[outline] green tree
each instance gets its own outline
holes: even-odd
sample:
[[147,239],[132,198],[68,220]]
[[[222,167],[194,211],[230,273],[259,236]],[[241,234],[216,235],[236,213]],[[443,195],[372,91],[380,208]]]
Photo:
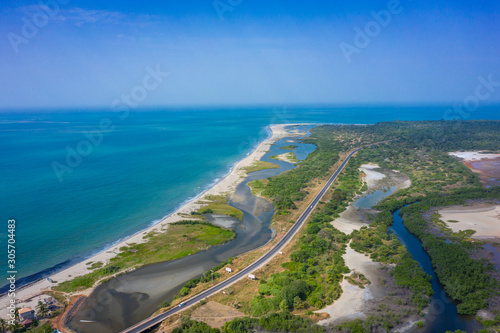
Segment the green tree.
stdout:
[[282,311],[285,311],[289,309],[289,307],[288,302],[284,299],[281,301],[279,306]]
[[183,317],[181,320],[182,323],[180,327],[176,328],[171,332],[174,333],[220,333],[219,329],[213,328],[212,328],[206,324],[205,323],[192,320],[190,320],[186,317]]
[[36,307],[37,315],[38,317],[43,318],[47,315],[48,310],[45,304],[41,301],[39,301]]
[[237,318],[231,321],[226,323],[222,329],[222,333],[242,333],[253,332],[253,328],[255,323],[254,319],[247,317],[243,317],[245,318]]
[[[281,297],[286,303],[288,308],[293,306],[295,297],[298,297],[303,300],[306,299],[308,291],[309,291],[309,287],[305,281],[301,280],[295,280],[290,284],[284,287],[281,292]],[[280,306],[281,308],[281,303]]]
[[294,309],[302,309],[304,308],[304,304],[302,300],[299,296],[297,296],[294,298],[293,305]]

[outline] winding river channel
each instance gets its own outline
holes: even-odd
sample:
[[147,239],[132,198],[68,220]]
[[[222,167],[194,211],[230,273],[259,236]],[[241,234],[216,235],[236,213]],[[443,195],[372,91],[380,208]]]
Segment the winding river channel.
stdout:
[[[393,214],[393,225],[389,228],[389,232],[394,234],[410,253],[414,259],[419,263],[426,273],[432,277],[432,286],[434,293],[432,297],[428,313],[425,315],[426,325],[424,328],[416,328],[411,332],[432,333],[460,330],[467,332],[477,332],[481,327],[472,316],[465,316],[457,314],[457,309],[455,303],[448,298],[433,269],[431,260],[429,256],[424,250],[420,241],[407,230],[400,215],[400,209]],[[371,193],[357,200],[353,205],[357,209],[367,209],[371,208],[383,199],[391,194],[395,191],[395,187],[388,187],[388,188]]]
[[[270,178],[295,167],[292,163],[268,158],[269,157],[286,153],[281,147],[292,144],[296,146],[295,153],[298,160],[303,160],[315,149],[314,145],[301,143],[294,139],[286,138],[275,143],[261,160],[271,162],[281,167],[277,169],[267,169],[251,173],[238,186],[229,204],[243,211],[244,215],[243,220],[217,215],[207,216],[212,223],[232,228],[236,231],[237,236],[234,240],[187,257],[177,260],[149,265],[118,277],[97,287],[91,295],[83,302],[78,311],[69,321],[68,326],[75,331],[85,333],[116,333],[147,318],[160,308],[163,301],[171,301],[186,282],[199,276],[211,268],[228,259],[258,248],[266,244],[272,237],[270,226],[274,210],[271,203],[263,199],[253,196],[247,184],[253,180]],[[302,130],[306,130],[311,127],[298,126]]]
[[[477,332],[481,327],[472,316],[466,316],[458,315],[456,305],[448,298],[433,269],[430,258],[424,250],[420,241],[406,229],[400,216],[400,209],[393,214],[393,225],[389,228],[389,232],[394,234],[398,239],[407,249],[415,260],[419,263],[426,273],[432,277],[432,286],[434,293],[432,297],[428,313],[425,315],[426,325],[424,328],[415,328],[411,332],[428,333],[442,333],[449,331],[461,330],[467,332]],[[375,191],[364,196],[354,202],[353,205],[356,209],[370,209],[383,199],[395,192],[395,187],[388,187],[382,190]]]
[[433,269],[431,260],[429,256],[424,250],[420,241],[406,229],[400,216],[399,210],[393,214],[393,225],[390,229],[411,254],[414,260],[418,261],[426,273],[432,277],[432,286],[434,293],[431,299],[429,311],[425,317],[427,323],[425,329],[419,329],[418,332],[432,333],[460,330],[467,332],[477,332],[481,327],[475,320],[473,316],[464,316],[458,314],[456,305],[448,298]]

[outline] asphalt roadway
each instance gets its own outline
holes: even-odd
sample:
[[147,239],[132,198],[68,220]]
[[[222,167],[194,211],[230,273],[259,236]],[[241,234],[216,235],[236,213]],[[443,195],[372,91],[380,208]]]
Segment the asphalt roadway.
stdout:
[[277,244],[263,256],[253,263],[224,281],[202,292],[183,302],[181,306],[177,306],[163,313],[147,319],[139,323],[120,332],[121,333],[140,333],[152,328],[160,323],[170,316],[179,312],[183,311],[187,308],[194,305],[200,301],[216,293],[221,292],[226,288],[238,281],[244,278],[251,273],[265,264],[281,250],[295,235],[300,229],[318,203],[354,154],[363,148],[358,148],[349,154],[321,190],[307,207],[293,226]]

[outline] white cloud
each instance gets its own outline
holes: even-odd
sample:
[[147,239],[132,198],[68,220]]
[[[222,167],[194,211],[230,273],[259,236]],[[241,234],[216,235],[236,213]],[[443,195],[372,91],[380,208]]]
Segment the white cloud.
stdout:
[[116,24],[123,20],[126,16],[126,15],[116,11],[99,10],[79,8],[80,7],[64,8],[50,8],[44,5],[32,5],[28,6],[24,6],[17,9],[26,16],[30,17],[38,13],[44,13],[49,15],[54,22],[62,22],[75,24],[77,26],[82,26],[86,24]]
[[124,14],[115,11],[97,10],[90,10],[79,8],[70,8],[72,9],[62,10],[58,18],[60,20],[74,22],[77,26],[81,26],[85,24],[115,24],[120,22],[125,16]]

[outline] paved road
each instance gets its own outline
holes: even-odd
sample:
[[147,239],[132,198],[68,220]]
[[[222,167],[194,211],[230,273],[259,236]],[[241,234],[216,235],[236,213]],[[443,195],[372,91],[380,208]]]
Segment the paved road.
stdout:
[[269,251],[259,259],[253,263],[224,281],[216,285],[185,301],[183,307],[176,307],[156,316],[147,319],[137,324],[122,331],[121,333],[138,333],[143,332],[159,324],[168,317],[183,310],[212,295],[223,290],[232,284],[244,278],[249,274],[262,266],[266,263],[273,257],[289,242],[302,226],[321,199],[354,154],[362,148],[358,148],[349,154],[342,164],[339,167],[301,215],[297,221],[281,240]]

